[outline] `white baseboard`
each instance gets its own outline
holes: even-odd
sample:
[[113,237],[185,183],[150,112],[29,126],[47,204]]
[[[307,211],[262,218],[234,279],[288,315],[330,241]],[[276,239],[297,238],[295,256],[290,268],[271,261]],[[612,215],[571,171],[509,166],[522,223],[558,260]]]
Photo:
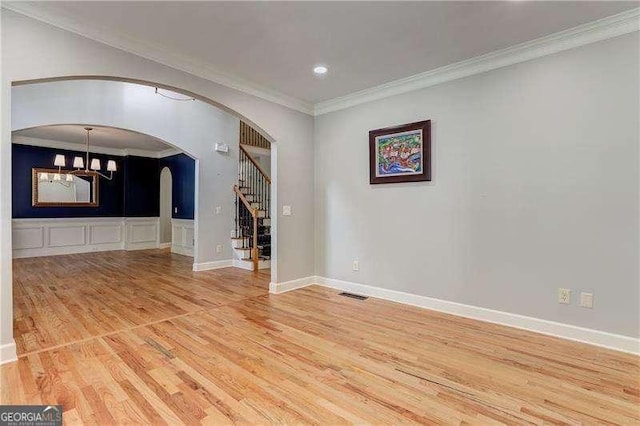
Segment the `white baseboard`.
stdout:
[[224,268],[233,266],[233,260],[229,259],[228,260],[212,261],[211,262],[195,263],[193,265],[193,271],[204,271]]
[[171,249],[171,253],[179,254],[182,255],[190,257],[194,257],[193,248],[194,247],[186,247],[174,244],[170,245]]
[[315,277],[315,283],[322,286],[410,305],[464,317],[531,331],[547,335],[590,344],[633,354],[640,354],[640,339],[572,325],[469,305],[402,292],[350,282],[322,277]]
[[163,249],[170,248],[172,245],[172,243],[170,242],[166,243],[159,243],[158,246],[159,249]]
[[[246,270],[253,271],[253,263],[254,262],[240,259],[233,259],[233,266],[239,268]],[[258,270],[265,269],[269,269],[271,264],[269,260],[259,260],[258,265]]]
[[122,244],[102,244],[100,245],[74,246],[70,247],[62,247],[53,249],[51,248],[21,250],[13,250],[13,258],[15,259],[37,257],[53,256],[86,253],[112,251],[123,250]]
[[278,283],[271,282],[269,288],[269,292],[273,294],[279,294],[311,285],[316,284],[319,277],[313,276],[306,277],[294,280]]
[[246,270],[253,271],[253,263],[251,262],[243,261],[239,259],[234,259],[233,262],[233,266],[239,268]]
[[433,298],[345,281],[318,276],[311,276],[282,283],[270,283],[270,293],[277,294],[315,284],[321,286],[340,290],[414,306],[482,321],[508,326],[575,341],[633,354],[640,354],[640,339],[572,325],[536,318]]
[[142,243],[134,243],[126,244],[124,250],[127,251],[148,250],[153,249],[157,249],[159,245],[153,242],[144,242]]
[[16,345],[13,340],[11,343],[0,345],[0,365],[7,363],[17,361],[17,354]]

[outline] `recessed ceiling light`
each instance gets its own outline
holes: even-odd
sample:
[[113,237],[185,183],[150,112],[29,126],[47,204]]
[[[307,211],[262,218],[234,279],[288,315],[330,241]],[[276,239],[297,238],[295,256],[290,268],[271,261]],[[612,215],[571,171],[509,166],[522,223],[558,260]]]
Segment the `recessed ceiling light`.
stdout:
[[326,66],[322,65],[318,65],[313,68],[313,72],[318,75],[322,75],[327,73],[328,69]]

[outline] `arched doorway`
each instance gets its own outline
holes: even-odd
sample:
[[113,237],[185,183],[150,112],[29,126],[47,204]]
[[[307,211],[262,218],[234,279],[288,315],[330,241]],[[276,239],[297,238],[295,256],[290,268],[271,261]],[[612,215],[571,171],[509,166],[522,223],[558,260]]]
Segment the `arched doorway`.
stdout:
[[165,167],[161,170],[160,177],[160,243],[161,247],[167,247],[171,245],[172,239],[171,219],[172,217],[172,175],[170,170],[168,167]]
[[[16,111],[25,112],[13,115],[12,130],[63,122],[74,122],[122,128],[149,135],[167,142],[196,160],[195,207],[193,229],[187,239],[192,248],[194,256],[193,269],[197,271],[235,265],[230,246],[230,231],[234,228],[233,201],[229,194],[238,183],[239,134],[240,116],[212,101],[187,92],[177,92],[193,98],[185,102],[169,97],[159,96],[152,83],[106,78],[64,78],[15,85],[12,90],[12,104],[17,106]],[[271,215],[270,231],[273,236],[270,246],[271,281],[277,283],[277,217],[274,210]],[[276,153],[274,148],[271,172],[273,179],[277,180]],[[232,146],[230,150],[221,152],[213,149],[220,141],[223,146]],[[273,184],[271,191],[271,199],[275,200],[277,184]],[[242,121],[250,125],[250,121],[242,117]],[[269,212],[276,204],[271,202]],[[265,137],[269,144],[272,140]]]
[[[203,123],[198,122],[198,117],[183,113],[173,114],[189,131],[175,132],[155,109],[140,105],[137,98],[118,99],[111,106],[131,108],[125,113],[114,114],[114,109],[103,104],[97,108],[88,108],[96,105],[95,99],[102,100],[114,100],[113,93],[91,93],[96,96],[94,100],[63,90],[60,96],[46,96],[31,98],[32,103],[27,110],[35,113],[27,121],[23,121],[20,113],[12,114],[11,131],[60,123],[82,123],[92,126],[101,126],[119,128],[150,135],[175,146],[195,160],[195,188],[196,194],[207,191],[203,184],[216,181],[217,172],[203,173],[202,163],[211,166],[210,156],[214,154],[218,158],[224,158],[223,154],[212,152],[211,145],[204,142],[212,138],[194,135],[192,131]],[[97,76],[91,77],[70,77],[14,82],[12,90],[58,83],[83,82],[98,82],[127,83],[131,85],[149,88],[160,87],[193,97],[226,114],[231,115],[251,125],[252,121],[207,98],[152,82]],[[204,258],[204,268],[212,268],[232,266],[223,262],[207,261],[206,257],[218,251],[213,242],[207,247],[198,243],[207,240],[206,233],[211,233],[211,227],[203,222],[212,218],[211,212],[219,211],[211,199],[205,202],[197,195],[195,203],[195,213],[193,235],[194,252],[196,257]],[[12,280],[11,239],[4,236],[2,240],[7,250],[2,250],[2,286],[11,285]],[[277,218],[274,201],[271,227],[273,235],[271,254],[272,261],[271,282],[277,282]],[[2,329],[6,329],[5,324],[11,322],[12,312],[10,308],[4,309],[1,317]],[[219,199],[229,199],[230,185],[226,185],[224,189],[213,195]],[[198,151],[197,146],[185,143],[184,133],[194,140],[199,139],[202,150]],[[229,235],[228,229],[232,228],[232,219],[229,224],[225,224],[225,239],[219,243],[228,243]],[[136,114],[147,113],[152,119],[145,122],[137,119]],[[274,155],[271,169],[275,181],[277,174],[274,143]],[[14,344],[8,343],[8,355],[1,358],[12,358]],[[3,221],[6,229],[11,229],[9,214]],[[237,161],[233,161],[233,176],[237,179]],[[228,211],[223,207],[221,217],[232,218]],[[256,127],[272,144],[274,140]],[[276,187],[274,183],[272,198],[276,199]],[[36,109],[32,108],[39,100],[41,104]],[[4,184],[11,185],[11,179],[7,179]],[[212,139],[225,140],[225,136]]]

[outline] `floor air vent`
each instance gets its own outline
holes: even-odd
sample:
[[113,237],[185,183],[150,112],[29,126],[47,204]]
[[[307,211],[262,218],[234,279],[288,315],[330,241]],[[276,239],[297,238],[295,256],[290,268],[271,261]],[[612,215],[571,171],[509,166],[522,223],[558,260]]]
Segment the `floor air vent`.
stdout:
[[345,292],[339,293],[340,296],[343,296],[352,298],[360,300],[364,300],[368,299],[368,297],[351,293]]

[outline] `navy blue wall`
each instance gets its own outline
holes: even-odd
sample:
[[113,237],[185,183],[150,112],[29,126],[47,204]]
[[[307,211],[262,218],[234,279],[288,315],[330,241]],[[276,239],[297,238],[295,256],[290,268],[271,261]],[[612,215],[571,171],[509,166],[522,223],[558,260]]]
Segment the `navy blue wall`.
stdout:
[[[76,156],[85,156],[82,152],[13,144],[12,149],[12,218],[39,218],[62,217],[123,217],[123,175],[119,172],[114,173],[114,179],[109,181],[100,177],[99,188],[99,207],[32,207],[32,168],[48,168],[53,169],[53,161],[55,154],[64,154],[66,158],[66,163],[68,167]],[[91,158],[99,158],[104,169],[108,159],[116,160],[118,170],[122,170],[124,157],[97,154],[91,154]]]
[[124,217],[155,217],[159,216],[159,178],[158,159],[132,156],[127,156],[124,160],[123,175],[124,173]]
[[[172,218],[194,220],[195,189],[195,161],[184,153],[159,159],[159,172],[165,167],[169,168],[172,174]],[[177,207],[177,213],[174,212]]]
[[125,157],[92,153],[90,158],[99,158],[104,168],[108,159],[116,160],[118,169],[111,182],[101,177],[99,183],[99,207],[32,207],[32,168],[53,168],[53,161],[55,154],[65,154],[68,167],[77,155],[83,156],[82,152],[13,144],[12,149],[12,214],[14,218],[97,217],[159,217],[159,175],[163,167],[169,167],[172,173],[173,185],[173,208],[178,207],[178,213],[172,217],[182,219],[194,219],[195,179],[195,161],[184,154],[158,159],[130,156]]

